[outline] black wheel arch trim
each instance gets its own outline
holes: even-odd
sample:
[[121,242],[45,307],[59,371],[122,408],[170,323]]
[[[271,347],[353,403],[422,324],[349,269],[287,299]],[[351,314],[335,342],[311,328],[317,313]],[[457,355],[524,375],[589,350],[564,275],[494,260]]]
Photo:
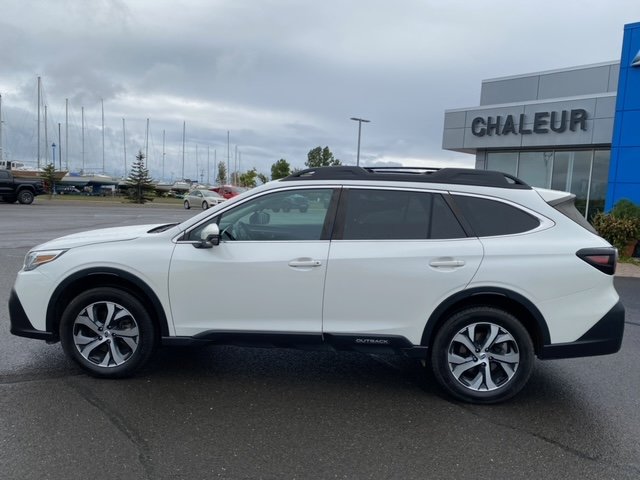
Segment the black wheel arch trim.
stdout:
[[[108,267],[94,267],[76,272],[63,280],[56,288],[50,298],[46,315],[46,323],[47,331],[58,338],[57,326],[60,320],[56,318],[56,313],[60,299],[64,296],[65,290],[71,285],[81,279],[90,276],[109,276],[115,279],[121,278],[132,284],[144,294],[147,298],[142,300],[148,300],[151,304],[153,311],[149,312],[154,320],[156,320],[159,328],[159,335],[168,337],[169,333],[168,321],[163,307],[153,289],[138,277],[128,272],[116,268]],[[122,285],[118,285],[116,280],[112,286],[116,287],[122,287]]]
[[[500,298],[503,298],[510,302],[515,303],[525,310],[533,320],[537,335],[536,338],[532,338],[536,352],[541,351],[544,346],[550,344],[550,334],[544,317],[535,305],[525,297],[517,293],[510,290],[497,287],[477,287],[457,292],[445,300],[433,311],[426,324],[421,341],[421,345],[426,346],[430,346],[436,333],[437,329],[446,318],[444,317],[447,312],[451,314],[458,310],[455,306],[460,305],[462,309],[469,304],[468,300],[473,300],[473,297],[488,296],[494,296],[499,303]],[[478,301],[479,306],[487,302]]]

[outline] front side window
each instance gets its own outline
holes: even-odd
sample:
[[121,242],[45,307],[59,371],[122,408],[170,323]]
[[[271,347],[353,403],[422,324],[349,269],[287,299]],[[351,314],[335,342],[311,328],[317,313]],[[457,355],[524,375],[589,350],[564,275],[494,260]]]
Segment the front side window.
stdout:
[[441,195],[426,192],[383,190],[352,189],[346,192],[346,206],[344,218],[343,240],[404,240],[462,238],[466,236],[458,221]]
[[188,236],[188,240],[199,240],[201,231],[209,224],[218,223],[222,241],[286,241],[319,240],[328,238],[327,214],[330,206],[333,189],[307,189],[276,192],[270,193],[247,201],[229,210],[192,230]]
[[460,195],[454,195],[453,199],[472,228],[475,235],[479,237],[507,235],[516,234],[532,230],[536,228],[540,225],[540,221],[532,215],[511,205],[495,200],[484,198]]

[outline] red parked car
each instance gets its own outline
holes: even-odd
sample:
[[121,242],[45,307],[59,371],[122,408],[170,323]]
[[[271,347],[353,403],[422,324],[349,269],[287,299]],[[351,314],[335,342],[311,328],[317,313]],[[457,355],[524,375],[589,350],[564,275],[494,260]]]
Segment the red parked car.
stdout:
[[225,185],[209,189],[217,193],[226,199],[228,199],[238,195],[246,191],[246,188],[229,185]]

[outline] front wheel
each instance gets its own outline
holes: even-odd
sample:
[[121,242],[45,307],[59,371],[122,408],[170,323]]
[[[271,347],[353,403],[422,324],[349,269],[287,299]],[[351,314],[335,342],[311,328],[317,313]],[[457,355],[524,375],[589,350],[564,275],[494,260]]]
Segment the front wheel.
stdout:
[[437,333],[433,345],[431,356],[433,372],[440,385],[451,395],[461,400],[473,403],[489,404],[504,401],[518,393],[525,385],[532,371],[534,356],[534,348],[528,332],[514,316],[503,310],[491,307],[474,307],[459,312],[446,321]]
[[189,208],[190,210],[190,205],[188,201],[184,201],[184,208],[188,210]]
[[100,287],[83,292],[71,301],[63,313],[60,324],[60,338],[64,352],[83,369],[93,376],[108,378],[118,378],[130,376],[149,359],[155,347],[155,327],[148,312],[138,299],[125,291],[109,287]]
[[205,201],[203,201],[201,207],[202,205],[202,209],[205,210],[209,208],[207,202]]

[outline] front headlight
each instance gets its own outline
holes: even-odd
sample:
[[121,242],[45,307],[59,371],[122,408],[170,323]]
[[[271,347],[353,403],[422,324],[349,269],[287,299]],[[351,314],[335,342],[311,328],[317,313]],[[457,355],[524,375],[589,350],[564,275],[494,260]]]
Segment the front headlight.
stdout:
[[29,252],[26,256],[24,261],[23,270],[25,271],[29,271],[33,270],[39,266],[53,261],[63,254],[67,250],[49,250],[47,251],[37,251]]

